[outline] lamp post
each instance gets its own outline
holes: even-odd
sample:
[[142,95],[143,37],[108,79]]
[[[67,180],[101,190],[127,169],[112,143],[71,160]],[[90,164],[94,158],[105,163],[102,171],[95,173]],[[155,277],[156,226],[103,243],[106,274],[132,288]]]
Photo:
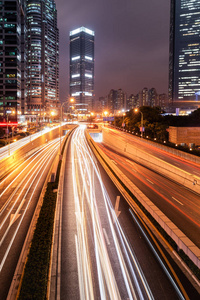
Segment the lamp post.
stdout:
[[[105,116],[106,117],[108,115],[108,111],[104,111],[103,113]],[[105,120],[104,127],[106,122]]]
[[138,110],[141,114],[141,138],[143,138],[143,113],[139,110],[137,108],[133,111],[138,112]]
[[126,114],[127,113],[123,113],[123,123],[122,121],[123,132],[125,129],[124,128],[125,126],[124,121],[124,117]]

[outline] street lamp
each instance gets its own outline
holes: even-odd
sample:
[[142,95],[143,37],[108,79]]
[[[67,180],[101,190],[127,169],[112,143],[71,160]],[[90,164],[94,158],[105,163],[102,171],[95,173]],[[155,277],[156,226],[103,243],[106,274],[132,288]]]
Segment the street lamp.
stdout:
[[[104,111],[103,114],[104,116],[105,114],[105,118],[108,114],[108,111]],[[105,120],[105,122],[106,122],[106,121]],[[104,125],[105,127],[105,124]]]
[[138,110],[141,114],[141,138],[143,138],[143,113],[139,110],[137,108],[133,111],[138,112]]

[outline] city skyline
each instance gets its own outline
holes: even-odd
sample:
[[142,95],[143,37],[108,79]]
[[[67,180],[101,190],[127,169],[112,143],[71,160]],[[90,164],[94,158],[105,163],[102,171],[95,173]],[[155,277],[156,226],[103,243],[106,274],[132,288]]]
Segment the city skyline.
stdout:
[[69,75],[67,71],[69,67],[68,32],[82,26],[89,28],[94,31],[96,36],[95,43],[95,98],[106,95],[110,89],[124,89],[128,94],[135,93],[147,86],[149,88],[155,87],[159,93],[168,93],[168,72],[169,48],[170,1],[162,1],[155,0],[149,4],[142,0],[135,3],[125,0],[122,6],[120,1],[102,1],[98,3],[94,3],[88,0],[85,4],[80,1],[73,2],[57,0],[56,4],[58,12],[58,25],[60,33],[60,98],[61,102],[66,100],[69,95]]

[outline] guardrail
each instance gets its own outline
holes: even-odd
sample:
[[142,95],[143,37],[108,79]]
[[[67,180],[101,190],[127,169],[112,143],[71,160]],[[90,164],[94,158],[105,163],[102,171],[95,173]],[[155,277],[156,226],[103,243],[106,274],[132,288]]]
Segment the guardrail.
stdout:
[[112,149],[121,153],[123,153],[128,157],[141,164],[163,175],[196,192],[200,194],[200,177],[196,175],[190,173],[183,170],[178,167],[166,162],[165,161],[154,156],[145,151],[134,146],[134,138],[132,143],[124,140],[124,135],[122,138],[120,135],[112,137],[112,135],[104,129],[103,132],[103,141]]

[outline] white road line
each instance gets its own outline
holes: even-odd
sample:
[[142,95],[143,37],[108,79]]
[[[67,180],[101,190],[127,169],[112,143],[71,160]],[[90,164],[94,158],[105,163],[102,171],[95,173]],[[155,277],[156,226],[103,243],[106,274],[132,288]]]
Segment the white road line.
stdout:
[[133,165],[135,165],[135,163],[131,161],[126,159],[127,162]]
[[175,201],[182,205],[185,205],[182,203],[174,197],[172,197]]
[[147,178],[145,179],[152,184],[154,184],[152,181]]
[[118,163],[113,160],[111,160],[113,163],[117,165],[117,164]]
[[105,228],[103,228],[103,230],[107,244],[110,245],[110,242],[107,234]]

